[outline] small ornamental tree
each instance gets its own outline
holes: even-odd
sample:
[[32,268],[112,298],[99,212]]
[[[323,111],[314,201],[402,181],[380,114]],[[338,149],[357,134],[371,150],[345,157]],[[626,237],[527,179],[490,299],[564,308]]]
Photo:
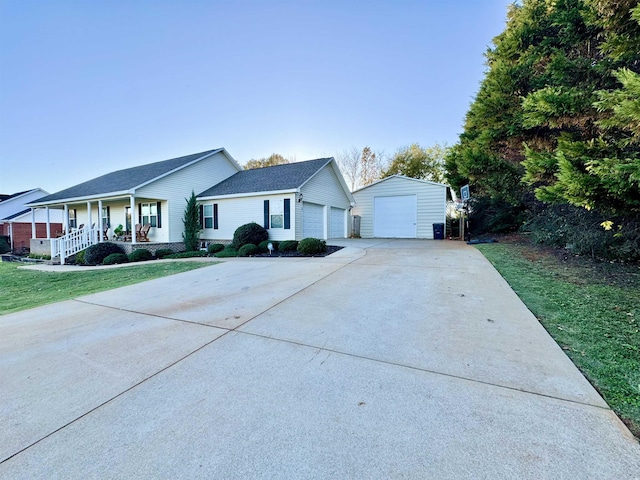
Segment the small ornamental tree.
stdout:
[[199,212],[195,194],[192,190],[191,198],[185,199],[187,203],[184,214],[183,220],[184,226],[183,239],[186,251],[195,251],[199,249],[201,225],[199,219]]

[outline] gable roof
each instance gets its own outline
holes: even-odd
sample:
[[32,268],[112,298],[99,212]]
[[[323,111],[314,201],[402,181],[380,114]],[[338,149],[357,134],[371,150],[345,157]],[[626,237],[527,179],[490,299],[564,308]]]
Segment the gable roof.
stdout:
[[49,203],[57,201],[84,198],[115,193],[129,192],[159,178],[214,154],[224,151],[224,147],[207,151],[153,163],[129,168],[109,173],[39,199],[35,202],[31,202],[30,205]]
[[12,194],[1,194],[0,197],[0,202],[2,201],[9,200],[15,197],[17,197],[25,193],[32,191],[33,190],[26,190],[28,191],[23,191]]
[[445,184],[431,181],[427,180],[418,179],[411,177],[406,176],[397,174],[387,177],[383,178],[363,187],[353,191],[354,194],[358,192],[369,188],[391,179],[396,178],[426,184],[448,188],[449,187]]
[[23,215],[27,213],[31,212],[31,209],[26,209],[24,210],[23,210],[7,216],[4,218],[0,219],[0,221],[6,221],[11,220],[15,218]]
[[198,195],[197,198],[252,193],[294,190],[299,188],[325,166],[334,160],[332,158],[322,158],[313,160],[240,171]]

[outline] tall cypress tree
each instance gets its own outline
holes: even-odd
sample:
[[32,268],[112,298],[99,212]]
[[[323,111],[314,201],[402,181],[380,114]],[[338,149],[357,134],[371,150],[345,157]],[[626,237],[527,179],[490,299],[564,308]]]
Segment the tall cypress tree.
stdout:
[[191,197],[184,200],[187,202],[183,217],[184,231],[182,235],[186,250],[189,251],[195,251],[199,249],[200,235],[201,227],[199,217],[199,212],[195,194],[192,190]]

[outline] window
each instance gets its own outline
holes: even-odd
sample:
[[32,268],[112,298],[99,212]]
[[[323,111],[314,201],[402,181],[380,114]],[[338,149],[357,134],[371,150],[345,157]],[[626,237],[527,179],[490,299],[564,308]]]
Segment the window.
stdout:
[[158,227],[157,203],[141,203],[141,215],[142,225],[146,225],[149,224],[153,227]]
[[110,208],[107,206],[102,208],[102,222],[103,228],[107,228],[110,227]]
[[204,228],[213,228],[213,205],[209,204],[210,205],[204,205],[203,218],[204,216]]
[[270,201],[269,210],[270,208],[270,228],[284,228],[284,201],[281,199],[275,199]]
[[200,206],[200,221],[203,229],[218,229],[218,204],[205,204]]
[[264,200],[264,229],[276,228],[291,229],[291,198],[286,198],[284,199]]
[[70,209],[68,210],[69,218],[69,229],[77,228],[77,213],[76,209]]

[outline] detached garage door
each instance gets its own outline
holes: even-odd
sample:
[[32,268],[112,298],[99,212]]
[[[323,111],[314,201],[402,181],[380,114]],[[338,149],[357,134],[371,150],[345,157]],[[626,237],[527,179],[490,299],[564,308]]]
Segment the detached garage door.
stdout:
[[330,230],[331,228],[330,238],[346,238],[345,227],[345,214],[346,210],[334,207],[331,207],[330,214]]
[[303,202],[303,238],[312,237],[322,239],[324,239],[324,209],[322,205],[305,202]]
[[404,196],[374,197],[374,236],[384,238],[416,238],[417,234],[417,195],[407,195]]

